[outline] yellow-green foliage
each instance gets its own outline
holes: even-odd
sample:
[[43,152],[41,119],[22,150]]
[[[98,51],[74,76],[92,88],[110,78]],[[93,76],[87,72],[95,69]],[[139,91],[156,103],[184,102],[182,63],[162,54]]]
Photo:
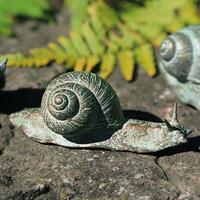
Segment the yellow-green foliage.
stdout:
[[79,71],[84,70],[91,71],[98,63],[100,67],[99,73],[104,78],[108,77],[112,72],[117,61],[124,77],[128,81],[132,79],[135,63],[140,66],[151,76],[155,75],[156,71],[153,48],[159,46],[167,33],[173,32],[185,25],[199,23],[200,19],[197,13],[197,6],[194,0],[146,0],[144,6],[139,5],[128,1],[116,1],[117,7],[112,7],[104,0],[95,0],[91,1],[85,0],[66,0],[73,13],[76,14],[72,19],[72,29],[68,36],[60,36],[56,42],[49,43],[47,47],[32,49],[26,56],[21,53],[11,54],[1,56],[9,58],[8,66],[34,66],[38,67],[43,66],[53,61],[57,63],[63,64],[68,68],[72,68]]
[[40,19],[45,17],[45,11],[49,9],[49,4],[48,0],[0,0],[0,34],[2,35],[6,35],[8,36],[12,34],[12,26],[14,22],[15,18],[15,17],[20,16],[30,17],[36,19]]

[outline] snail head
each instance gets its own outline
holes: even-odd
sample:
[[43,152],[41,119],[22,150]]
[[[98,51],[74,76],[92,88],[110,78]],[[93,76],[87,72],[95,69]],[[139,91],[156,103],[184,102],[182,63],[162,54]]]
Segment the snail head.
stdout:
[[178,144],[185,143],[187,140],[187,136],[192,133],[192,130],[188,129],[187,129],[182,125],[179,122],[177,118],[177,104],[175,104],[173,110],[171,114],[171,116],[170,120],[166,120],[165,118],[164,122],[168,130],[168,135],[171,143],[175,145]]

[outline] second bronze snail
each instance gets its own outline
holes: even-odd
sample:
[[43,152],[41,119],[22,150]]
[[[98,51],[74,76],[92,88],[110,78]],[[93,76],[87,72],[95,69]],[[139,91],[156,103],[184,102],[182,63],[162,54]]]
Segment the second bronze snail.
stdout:
[[200,25],[189,26],[184,28],[169,36],[165,39],[161,45],[160,50],[160,55],[158,60],[159,66],[165,77],[166,77],[167,81],[181,101],[186,104],[189,104],[200,110],[200,100],[199,102],[200,96]]

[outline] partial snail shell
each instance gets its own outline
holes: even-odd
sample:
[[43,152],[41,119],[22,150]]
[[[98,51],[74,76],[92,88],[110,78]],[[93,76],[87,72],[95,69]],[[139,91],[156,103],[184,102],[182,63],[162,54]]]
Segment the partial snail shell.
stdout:
[[48,86],[43,96],[41,106],[41,110],[44,121],[49,128],[54,132],[62,135],[67,138],[74,137],[72,136],[82,135],[91,131],[92,130],[102,130],[107,129],[116,130],[122,127],[124,123],[124,119],[120,104],[117,96],[115,92],[110,85],[97,75],[92,73],[82,72],[70,72],[61,75],[53,80]]
[[8,61],[8,59],[6,59],[0,62],[0,76],[4,73],[6,66],[6,65]]
[[160,50],[160,57],[161,55],[163,65],[166,71],[171,75],[181,82],[185,82],[189,80],[194,81],[192,82],[200,83],[200,61],[199,63],[200,57],[200,25],[195,25],[197,26],[191,26],[184,28],[180,30],[174,34],[170,35],[167,39],[165,39],[161,45]]

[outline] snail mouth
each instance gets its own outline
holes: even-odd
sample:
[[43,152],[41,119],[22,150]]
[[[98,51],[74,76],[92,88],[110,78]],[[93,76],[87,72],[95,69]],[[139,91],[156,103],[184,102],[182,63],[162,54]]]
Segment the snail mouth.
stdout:
[[167,39],[163,41],[161,45],[159,50],[160,52],[160,56],[161,56],[163,60],[168,61],[169,61],[174,57],[175,51],[176,50],[175,47],[175,43],[173,39],[169,38],[167,38]]
[[185,138],[187,138],[192,132],[193,134],[193,130],[191,129],[187,129],[183,127],[182,129],[185,129],[182,131]]

